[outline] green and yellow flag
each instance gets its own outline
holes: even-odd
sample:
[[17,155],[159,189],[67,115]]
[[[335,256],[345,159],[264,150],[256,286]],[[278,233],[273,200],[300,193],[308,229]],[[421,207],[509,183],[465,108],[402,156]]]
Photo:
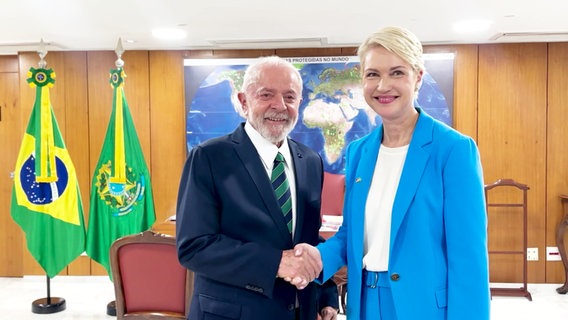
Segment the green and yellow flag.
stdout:
[[83,210],[76,172],[61,135],[50,101],[49,88],[53,86],[55,75],[52,69],[30,68],[27,80],[31,87],[36,87],[36,96],[33,108],[17,159],[15,171],[11,205],[11,216],[25,233],[28,250],[50,278],[54,277],[85,250],[85,231],[83,217]]
[[155,221],[154,205],[150,178],[135,128],[124,93],[124,80],[125,74],[121,68],[111,70],[110,83],[114,90],[113,99],[113,107],[109,124],[98,163],[95,169],[92,184],[86,251],[91,258],[105,267],[110,277],[112,278],[110,267],[109,254],[111,244],[117,239],[124,236],[144,231],[150,228]]

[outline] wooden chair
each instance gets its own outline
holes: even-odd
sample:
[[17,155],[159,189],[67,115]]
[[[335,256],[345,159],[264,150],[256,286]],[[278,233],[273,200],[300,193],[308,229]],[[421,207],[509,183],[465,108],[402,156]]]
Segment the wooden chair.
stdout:
[[[345,190],[345,176],[342,174],[335,174],[324,172],[324,179],[322,191],[321,210],[321,215],[334,215],[341,216],[343,211],[343,206]],[[333,277],[334,282],[337,284],[339,297],[340,297],[340,312],[345,314],[346,310],[347,278],[347,272],[346,267],[342,267]]]
[[110,248],[110,262],[114,282],[117,319],[188,319],[190,299],[193,289],[193,273],[181,266],[177,258],[176,244],[175,237],[160,234],[148,231],[137,234],[126,236],[116,240]]
[[324,172],[324,178],[322,191],[321,210],[321,215],[334,215],[341,216],[342,214],[344,198],[345,188],[345,176],[342,174],[336,174]]

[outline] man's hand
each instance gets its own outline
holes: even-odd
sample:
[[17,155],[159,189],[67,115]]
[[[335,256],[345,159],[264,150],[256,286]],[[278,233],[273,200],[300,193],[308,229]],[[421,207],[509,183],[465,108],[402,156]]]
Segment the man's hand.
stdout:
[[[284,250],[279,267],[277,276],[280,277],[294,285],[299,289],[303,289],[314,279],[318,276],[322,269],[321,260],[318,250],[306,244],[309,248],[302,248],[298,250],[298,246],[293,250]],[[310,250],[311,247],[316,253]]]
[[319,267],[317,274],[319,275],[323,267],[322,264],[321,256],[319,251],[317,248],[306,243],[300,243],[295,246],[294,251],[295,256],[300,257],[305,257],[311,261],[312,261],[316,262],[315,266]]
[[323,320],[336,320],[337,318],[338,312],[335,308],[328,306],[327,306],[320,311],[320,315],[322,319]]

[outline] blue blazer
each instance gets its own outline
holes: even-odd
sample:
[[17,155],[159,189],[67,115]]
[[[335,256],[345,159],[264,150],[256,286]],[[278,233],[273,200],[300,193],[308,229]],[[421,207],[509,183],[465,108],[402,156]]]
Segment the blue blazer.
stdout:
[[[388,271],[391,281],[391,288],[398,320],[484,320],[490,317],[490,299],[487,242],[487,222],[482,169],[477,146],[473,140],[436,120],[418,108],[419,116],[409,147],[392,210],[392,214]],[[371,183],[383,133],[381,126],[368,135],[350,144],[346,154],[346,190],[343,225],[334,237],[319,245],[324,267],[322,278],[327,279],[341,267],[347,264],[348,282],[347,319],[361,319],[361,306],[362,270],[365,208]]]
[[[315,245],[319,243],[321,191],[323,178],[322,160],[317,153],[301,144],[288,140],[294,164],[297,203],[296,208],[297,220],[294,239],[290,235],[263,164],[254,146],[245,132],[243,123],[231,134],[207,141],[191,150],[183,170],[178,197],[176,232],[179,260],[182,265],[194,272],[194,288],[189,319],[200,319],[216,315],[223,319],[270,320],[293,320],[297,295],[301,311],[301,318],[305,320],[316,320],[318,285],[310,284],[306,289],[299,291],[293,286],[276,276],[283,250],[292,249],[296,243],[305,242]],[[320,300],[322,304],[337,307],[337,288],[332,284]]]

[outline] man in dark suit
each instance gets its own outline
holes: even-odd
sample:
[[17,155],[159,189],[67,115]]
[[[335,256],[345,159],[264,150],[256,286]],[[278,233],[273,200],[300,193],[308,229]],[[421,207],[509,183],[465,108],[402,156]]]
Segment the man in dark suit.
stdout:
[[[176,228],[179,262],[195,274],[193,295],[188,319],[303,320],[315,320],[318,313],[326,320],[336,319],[338,306],[337,289],[332,281],[320,286],[308,282],[317,276],[309,265],[310,259],[293,255],[294,244],[305,242],[315,245],[319,242],[321,192],[323,177],[322,160],[318,154],[306,146],[287,138],[297,121],[299,107],[302,100],[302,80],[298,71],[292,64],[278,57],[264,57],[249,67],[244,76],[242,92],[238,94],[243,116],[248,120],[230,134],[204,142],[191,150],[184,168],[179,189]],[[273,184],[281,184],[278,190],[273,189]]]

